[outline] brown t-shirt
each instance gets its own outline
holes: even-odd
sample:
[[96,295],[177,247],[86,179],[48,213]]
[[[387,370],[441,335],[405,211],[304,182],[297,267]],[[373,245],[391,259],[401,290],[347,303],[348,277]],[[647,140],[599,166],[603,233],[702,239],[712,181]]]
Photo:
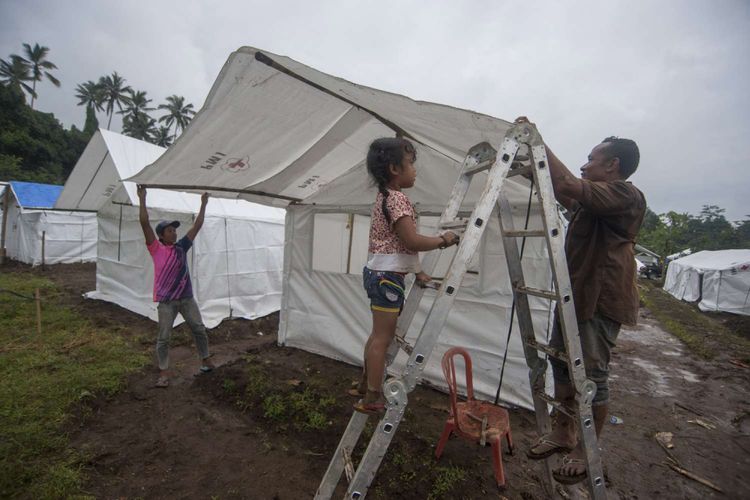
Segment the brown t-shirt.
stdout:
[[636,265],[634,257],[635,240],[645,214],[646,204],[644,195],[630,183],[625,181],[597,182],[583,180],[583,198],[572,207],[574,212],[566,236],[566,252],[578,322],[591,319],[596,312],[622,324],[636,325],[639,299],[636,287]]

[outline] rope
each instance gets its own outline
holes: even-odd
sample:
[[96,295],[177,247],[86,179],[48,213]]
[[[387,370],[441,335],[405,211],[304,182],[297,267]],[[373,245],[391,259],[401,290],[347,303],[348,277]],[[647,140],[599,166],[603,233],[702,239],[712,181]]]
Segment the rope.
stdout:
[[[514,293],[511,309],[511,313],[508,331],[502,365],[499,383],[494,400],[494,404],[498,404],[499,398],[504,376],[504,372],[506,364],[508,351],[515,313],[516,302]],[[530,211],[534,187],[533,182],[530,187],[524,229],[528,229],[530,215]],[[526,237],[523,237],[522,242],[519,260],[522,260],[525,248]]]

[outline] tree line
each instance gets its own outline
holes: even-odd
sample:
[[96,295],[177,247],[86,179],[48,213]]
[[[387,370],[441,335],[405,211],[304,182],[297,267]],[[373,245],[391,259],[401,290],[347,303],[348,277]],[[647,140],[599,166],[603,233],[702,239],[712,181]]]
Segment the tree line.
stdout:
[[[122,133],[138,139],[148,141],[163,147],[169,147],[174,141],[178,133],[185,129],[195,114],[193,104],[185,102],[184,97],[176,95],[168,96],[163,104],[151,108],[152,99],[148,98],[146,91],[134,89],[126,83],[126,79],[115,71],[96,80],[91,80],[78,84],[75,89],[79,106],[86,106],[86,123],[83,130],[97,130],[96,112],[104,112],[108,118],[107,129],[111,126],[112,117],[116,113],[122,115]],[[58,66],[48,59],[50,49],[37,43],[33,47],[29,44],[23,43],[23,55],[11,54],[7,60],[0,58],[0,84],[19,90],[22,95],[28,94],[30,98],[30,108],[34,110],[34,103],[38,95],[37,84],[46,79],[58,88],[62,84],[52,73]],[[149,113],[156,110],[163,110],[162,116],[154,117]]]
[[730,222],[725,215],[725,209],[715,205],[704,205],[699,215],[695,216],[685,213],[679,213],[672,211],[658,215],[648,208],[638,238],[638,243],[655,252],[663,258],[689,248],[694,252],[704,250],[717,250],[737,248],[750,248],[750,215],[745,215],[745,220]]

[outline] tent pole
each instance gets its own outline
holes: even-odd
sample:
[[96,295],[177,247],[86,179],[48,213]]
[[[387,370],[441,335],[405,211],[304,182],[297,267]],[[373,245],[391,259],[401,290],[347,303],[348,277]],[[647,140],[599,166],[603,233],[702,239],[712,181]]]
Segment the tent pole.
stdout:
[[349,237],[347,258],[346,273],[349,274],[350,272],[351,265],[352,245],[353,241],[354,219],[354,214],[348,214]]
[[229,307],[229,318],[232,319],[233,317],[233,312],[231,300],[231,285],[230,281],[229,258],[228,244],[227,223],[227,219],[224,217],[225,243],[226,272],[227,282],[228,305]]
[[46,235],[46,231],[42,231],[41,260],[41,265],[43,272],[45,269],[45,247]]
[[122,221],[122,217],[123,207],[124,206],[120,205],[119,215],[118,236],[118,250],[117,259],[119,263],[121,256],[121,239]]
[[9,198],[10,184],[7,184],[3,196],[3,206],[2,227],[0,231],[0,264],[4,263],[6,252],[5,241],[6,243],[6,235],[7,217],[9,205]]

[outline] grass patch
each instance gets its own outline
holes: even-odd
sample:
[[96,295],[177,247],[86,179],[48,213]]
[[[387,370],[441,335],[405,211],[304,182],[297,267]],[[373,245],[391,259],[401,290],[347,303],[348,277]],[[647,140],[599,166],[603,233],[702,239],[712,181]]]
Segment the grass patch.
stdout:
[[0,425],[0,497],[59,498],[74,496],[79,493],[84,478],[80,465],[80,458],[68,449],[68,442],[62,430],[72,405],[95,394],[111,395],[122,388],[124,375],[145,365],[146,357],[127,343],[121,336],[95,329],[91,322],[63,305],[63,297],[51,281],[28,273],[1,273],[0,288],[33,297],[35,289],[40,289],[42,300],[42,335],[37,334],[35,302],[0,291]]
[[459,467],[453,466],[443,467],[445,466],[436,467],[437,471],[437,476],[433,484],[433,487],[427,499],[446,498],[448,494],[453,492],[454,488],[465,480],[466,476],[466,471]]
[[289,385],[280,388],[270,378],[269,370],[261,364],[255,356],[249,354],[242,357],[246,361],[245,370],[245,388],[241,395],[236,399],[235,404],[244,411],[251,411],[256,408],[261,408],[259,416],[263,418],[278,431],[286,431],[290,426],[297,431],[325,429],[331,424],[330,410],[336,403],[335,397],[328,395],[324,395],[322,390],[317,389],[312,385],[303,386]]
[[705,359],[714,359],[719,352],[731,352],[733,357],[737,357],[745,362],[750,361],[750,341],[735,334],[725,327],[721,322],[698,310],[694,305],[678,300],[662,289],[647,281],[640,283],[639,288],[641,301],[645,306],[667,331],[685,343],[690,351]]

